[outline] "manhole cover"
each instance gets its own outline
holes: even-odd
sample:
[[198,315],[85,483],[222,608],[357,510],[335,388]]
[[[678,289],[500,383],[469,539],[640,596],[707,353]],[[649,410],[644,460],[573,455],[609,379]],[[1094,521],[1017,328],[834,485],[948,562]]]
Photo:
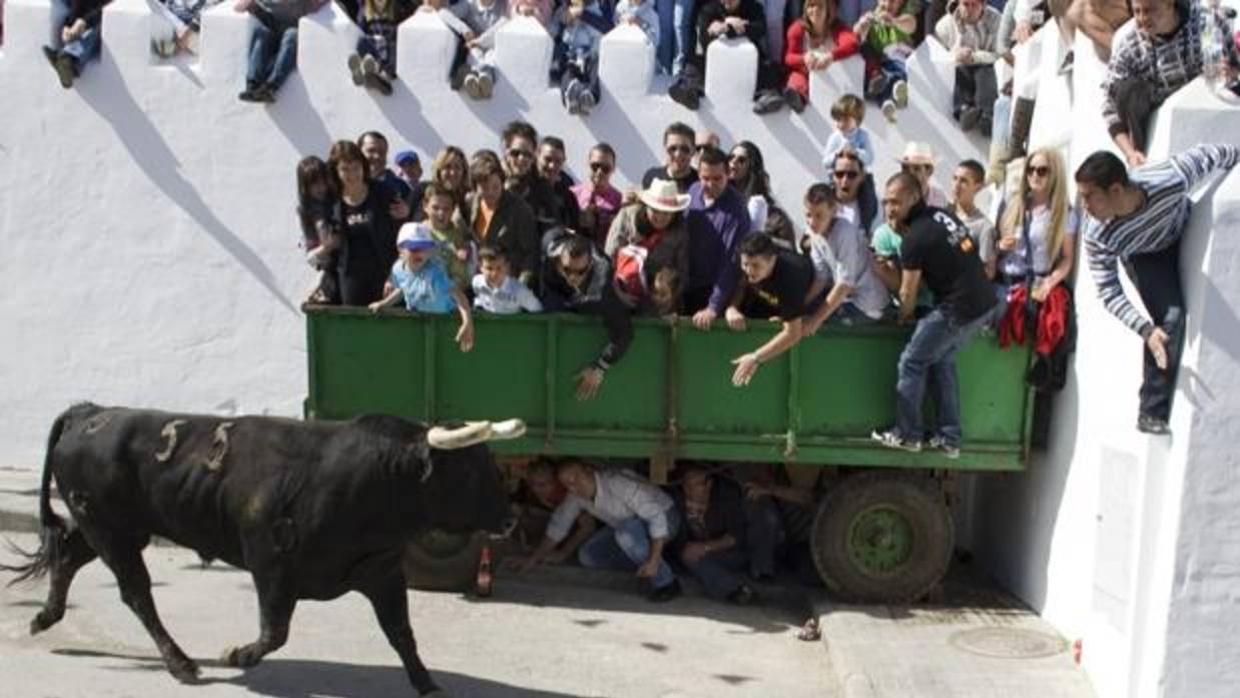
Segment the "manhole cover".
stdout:
[[949,639],[950,644],[965,651],[978,655],[990,657],[1019,659],[1048,657],[1063,652],[1066,648],[1066,641],[1054,635],[1031,630],[1003,627],[986,627],[963,630],[953,634]]

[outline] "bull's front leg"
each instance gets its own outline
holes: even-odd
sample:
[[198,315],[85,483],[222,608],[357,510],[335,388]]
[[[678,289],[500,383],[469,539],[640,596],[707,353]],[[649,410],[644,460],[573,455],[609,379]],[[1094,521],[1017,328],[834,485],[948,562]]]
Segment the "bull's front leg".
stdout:
[[437,686],[419,657],[409,618],[407,595],[404,576],[398,567],[390,572],[371,580],[359,589],[370,601],[382,629],[390,644],[399,654],[410,681],[420,695],[447,698],[447,694]]
[[255,665],[266,655],[282,647],[287,639],[291,620],[297,601],[293,588],[283,573],[267,574],[254,570],[253,577],[258,595],[260,619],[260,633],[258,639],[252,643],[231,648],[224,652],[222,659],[228,665],[239,667],[250,667]]

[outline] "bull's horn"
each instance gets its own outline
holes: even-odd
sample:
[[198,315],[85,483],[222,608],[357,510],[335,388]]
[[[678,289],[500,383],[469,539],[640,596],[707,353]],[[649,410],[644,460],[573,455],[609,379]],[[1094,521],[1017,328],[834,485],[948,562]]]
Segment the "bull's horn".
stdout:
[[468,447],[488,440],[491,436],[491,423],[486,421],[468,422],[464,426],[452,429],[437,426],[429,429],[427,433],[427,442],[430,447],[443,450],[450,450]]
[[498,440],[506,440],[519,438],[525,434],[526,426],[522,419],[513,419],[491,423],[492,438]]

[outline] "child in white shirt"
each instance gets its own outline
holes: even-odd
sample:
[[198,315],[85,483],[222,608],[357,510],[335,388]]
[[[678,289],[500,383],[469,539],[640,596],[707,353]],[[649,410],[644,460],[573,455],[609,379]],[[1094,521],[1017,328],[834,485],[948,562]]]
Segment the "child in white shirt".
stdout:
[[533,313],[542,312],[542,303],[528,287],[510,276],[508,260],[502,251],[496,248],[484,247],[478,252],[481,263],[480,272],[473,277],[472,284],[475,308],[495,314],[516,314],[522,311]]

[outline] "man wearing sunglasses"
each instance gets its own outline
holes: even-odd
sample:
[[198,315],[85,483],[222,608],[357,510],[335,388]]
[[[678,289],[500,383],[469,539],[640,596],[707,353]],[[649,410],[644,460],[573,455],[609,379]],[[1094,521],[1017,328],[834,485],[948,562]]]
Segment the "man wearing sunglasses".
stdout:
[[900,323],[905,324],[913,320],[917,293],[923,280],[933,293],[936,305],[918,322],[898,362],[896,425],[884,431],[874,431],[872,438],[885,447],[915,452],[922,451],[924,396],[929,382],[939,424],[928,442],[928,447],[941,450],[950,458],[959,458],[962,437],[955,357],[960,348],[991,319],[998,303],[977,253],[977,245],[966,226],[947,211],[924,204],[919,179],[908,173],[898,173],[888,180],[882,199],[887,221],[901,237]]
[[597,245],[586,237],[558,227],[547,232],[542,240],[544,267],[540,297],[547,312],[573,312],[579,314],[601,316],[609,338],[598,356],[578,373],[576,394],[579,400],[589,400],[597,395],[607,370],[622,358],[633,338],[633,331],[629,309],[616,294],[610,262]]
[[616,164],[615,150],[608,143],[602,142],[595,145],[590,151],[588,157],[589,169],[586,180],[573,186],[571,190],[575,197],[581,214],[579,220],[579,231],[600,245],[604,244],[615,216],[619,210],[623,199],[621,192],[610,184],[610,180]]
[[[1159,435],[1170,434],[1168,423],[1185,328],[1184,303],[1180,277],[1179,246],[1191,213],[1190,190],[1217,171],[1231,171],[1240,161],[1240,147],[1233,145],[1197,145],[1161,163],[1147,165],[1128,173],[1124,164],[1116,155],[1101,150],[1087,157],[1075,173],[1078,193],[1090,218],[1085,228],[1084,245],[1098,294],[1108,311],[1140,336],[1145,344],[1143,379],[1139,394],[1138,431]],[[1147,320],[1125,295],[1117,269],[1121,260],[1151,319]]]
[[648,189],[655,179],[660,179],[674,181],[681,194],[687,193],[692,184],[698,181],[698,174],[692,163],[695,156],[695,131],[683,122],[674,122],[665,129],[663,140],[665,155],[664,165],[653,167],[646,171],[641,180],[643,189]]
[[501,135],[503,165],[506,174],[505,189],[524,201],[535,214],[538,229],[541,234],[562,223],[560,210],[550,184],[539,175],[536,166],[538,137],[535,128],[526,122],[514,121],[507,125]]

